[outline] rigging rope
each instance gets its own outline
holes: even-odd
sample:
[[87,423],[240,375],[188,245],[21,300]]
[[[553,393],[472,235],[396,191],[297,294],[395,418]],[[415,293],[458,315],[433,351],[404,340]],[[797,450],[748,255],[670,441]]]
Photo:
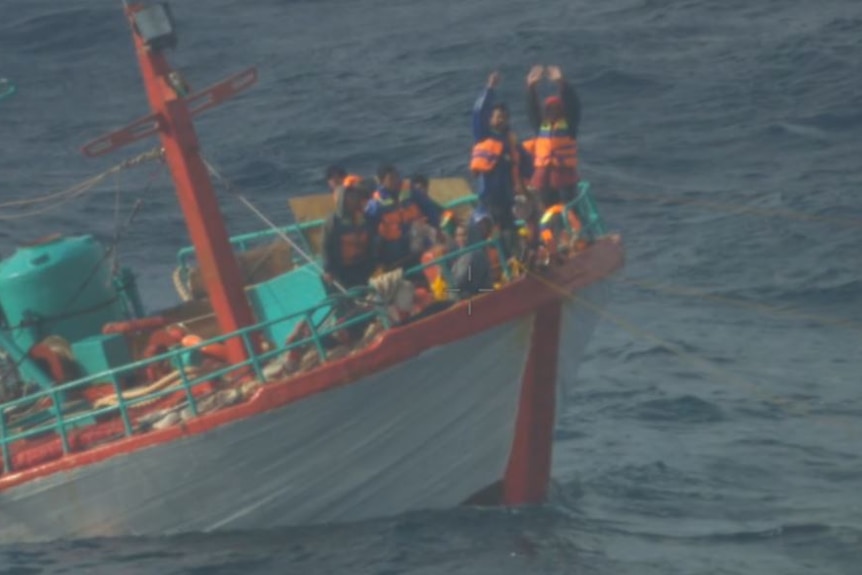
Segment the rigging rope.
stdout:
[[651,202],[662,204],[686,204],[734,214],[759,216],[804,221],[827,223],[851,227],[862,227],[862,218],[831,216],[822,216],[793,210],[762,208],[744,205],[740,205],[674,196],[627,193],[615,191],[603,191],[601,195],[605,197],[631,201]]
[[[566,299],[587,307],[601,317],[622,328],[630,334],[654,344],[668,351],[680,359],[699,367],[703,371],[711,372],[736,385],[747,388],[766,402],[787,412],[797,416],[811,415],[810,410],[798,406],[790,400],[774,396],[766,393],[757,385],[692,353],[686,351],[681,347],[662,338],[653,332],[639,327],[580,296],[571,293],[561,286],[531,271],[527,271],[528,275],[555,291]],[[816,418],[831,425],[847,426],[846,422],[839,422],[823,417]]]
[[[316,270],[323,276],[326,273],[321,266],[294,241],[271,221],[243,195],[234,189],[233,184],[218,172],[214,166],[207,160],[202,157],[203,161],[210,173],[224,184],[227,192],[233,195],[277,234],[280,238],[286,242],[298,253]],[[333,279],[332,283],[341,293],[346,295],[349,292],[338,282]]]
[[694,288],[664,284],[626,278],[607,278],[615,283],[637,287],[658,293],[688,297],[724,304],[744,309],[749,309],[766,315],[783,316],[810,321],[822,324],[848,328],[862,330],[862,322],[810,313],[793,309],[786,309],[748,300],[711,294],[707,291]]
[[0,210],[37,205],[47,203],[48,205],[23,213],[11,215],[0,215],[0,221],[18,220],[26,218],[53,210],[60,206],[80,197],[111,175],[139,165],[147,161],[161,159],[163,151],[161,147],[157,147],[126,160],[94,176],[63,190],[35,198],[14,200],[0,203]]

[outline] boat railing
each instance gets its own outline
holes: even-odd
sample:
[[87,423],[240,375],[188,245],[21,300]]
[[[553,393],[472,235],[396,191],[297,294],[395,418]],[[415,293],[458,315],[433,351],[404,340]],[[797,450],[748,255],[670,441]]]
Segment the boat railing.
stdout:
[[[0,443],[4,473],[13,470],[11,443],[53,432],[59,436],[64,456],[71,451],[69,429],[99,417],[119,414],[125,436],[132,436],[136,430],[130,410],[138,405],[146,404],[179,392],[184,392],[187,406],[193,418],[198,415],[198,400],[193,392],[199,387],[218,378],[234,375],[241,377],[250,370],[256,381],[266,381],[264,369],[267,362],[287,352],[311,345],[315,350],[320,363],[327,362],[326,337],[359,324],[379,320],[385,329],[391,327],[388,312],[381,302],[375,301],[372,289],[365,286],[349,290],[346,294],[335,294],[304,310],[187,346],[180,346],[161,354],[30,394],[0,405]],[[144,371],[151,366],[166,362],[175,367],[179,380],[172,385],[132,398],[125,398],[119,382],[127,375]],[[248,360],[196,375],[189,374],[195,363],[191,358],[205,348],[237,338],[241,339],[248,356]],[[73,392],[99,385],[111,385],[117,404],[68,413],[63,410],[63,398]],[[256,344],[266,329],[283,322],[293,322],[307,326],[306,336],[261,352]],[[35,404],[46,399],[51,400],[50,421],[17,431],[10,429],[10,410]],[[416,274],[431,266],[440,266],[444,275],[448,275],[448,262],[465,254],[492,246],[501,249],[499,240],[493,238],[445,254],[434,260],[407,270],[406,275]],[[335,322],[329,321],[334,311],[345,301],[359,303],[352,307],[359,310]],[[506,266],[506,276],[510,277]]]
[[[268,229],[232,236],[229,240],[235,251],[239,253],[245,252],[267,241],[271,241],[282,233],[297,239],[304,248],[310,251],[305,233],[323,226],[326,219],[317,219],[304,222],[283,226],[277,229]],[[590,189],[590,182],[582,180],[578,185],[578,193],[575,199],[569,203],[568,207],[575,209],[582,221],[583,230],[593,238],[605,233],[604,225],[595,205]],[[187,246],[178,251],[177,257],[182,279],[185,283],[188,278],[191,262],[196,255],[193,246]],[[444,208],[450,210],[466,205],[475,205],[478,201],[478,197],[474,194],[469,194],[443,204]],[[519,221],[518,225],[523,225],[523,221]]]
[[[305,234],[307,231],[322,227],[325,222],[324,218],[304,222],[283,226],[276,229],[267,229],[231,236],[229,242],[236,253],[243,253],[274,239],[282,234],[287,235],[308,253],[313,252]],[[192,263],[196,256],[194,246],[186,246],[178,251],[177,255],[178,265],[181,280],[186,286],[188,284]],[[291,254],[294,265],[306,263],[296,254]]]
[[[448,252],[424,264],[418,265],[408,269],[403,272],[404,277],[410,278],[417,275],[427,269],[433,267],[439,267],[441,274],[448,285],[453,285],[453,280],[451,270],[449,265],[443,265],[472,252],[494,248],[498,254],[504,254],[502,242],[499,237],[492,237]],[[508,281],[512,279],[512,271],[508,261],[504,258],[500,258],[501,271],[504,278]]]
[[[582,234],[585,234],[588,241],[593,241],[607,232],[602,218],[597,208],[593,197],[590,190],[590,182],[582,180],[577,187],[578,193],[574,200],[567,204],[567,208],[573,209],[581,222],[582,228]],[[569,232],[573,231],[567,217],[566,224]]]
[[[71,451],[69,428],[92,421],[96,417],[119,414],[126,438],[136,432],[130,409],[180,392],[184,393],[187,405],[192,417],[199,415],[199,406],[194,391],[217,378],[233,375],[240,379],[250,372],[259,383],[267,380],[264,371],[265,363],[287,352],[312,345],[321,364],[327,361],[325,339],[339,331],[378,319],[386,330],[390,327],[388,309],[376,300],[369,286],[351,289],[345,294],[334,294],[301,311],[260,323],[188,346],[180,346],[165,353],[23,396],[0,405],[0,448],[2,452],[3,474],[13,471],[11,445],[15,442],[54,432],[59,436],[64,456]],[[120,384],[123,375],[135,373],[165,362],[174,366],[179,377],[177,383],[136,397],[126,398]],[[237,338],[241,340],[248,356],[247,360],[212,371],[194,375],[191,369],[195,366],[194,355],[207,347]],[[67,413],[63,410],[63,401],[68,393],[97,385],[111,385],[117,404]],[[498,236],[446,253],[431,261],[406,270],[405,277],[417,274],[437,265],[448,284],[453,285],[448,263],[471,252],[492,247],[503,253],[503,247]],[[589,183],[582,182],[578,196],[569,204],[582,220],[582,229],[594,236],[604,233],[604,226],[589,192]],[[290,342],[273,342],[272,348],[262,352],[258,344],[267,329],[284,321],[308,326],[305,336]],[[48,421],[23,429],[10,428],[12,416],[10,410],[31,406],[48,399],[52,404]],[[335,322],[329,320],[345,300],[361,304],[353,306],[356,311]],[[233,238],[241,250],[244,241],[259,238],[261,234],[247,234]],[[513,273],[504,258],[500,258],[503,276],[509,281]],[[454,207],[476,200],[468,196],[448,204]],[[309,229],[316,222],[305,222],[291,227]]]
[[[13,470],[10,446],[13,442],[55,432],[60,438],[63,454],[71,452],[68,429],[97,417],[119,413],[126,437],[134,434],[133,422],[129,412],[131,408],[184,391],[192,417],[198,415],[198,404],[193,390],[215,379],[233,374],[241,378],[249,369],[258,381],[265,381],[264,366],[266,362],[286,352],[311,344],[317,351],[321,363],[325,362],[327,354],[323,341],[327,336],[361,323],[380,319],[385,328],[390,326],[386,310],[370,301],[366,311],[352,315],[335,324],[322,327],[332,312],[317,321],[314,317],[318,311],[334,309],[340,301],[348,298],[353,301],[364,295],[368,288],[351,289],[346,295],[335,295],[328,297],[316,305],[290,315],[260,323],[188,346],[183,346],[152,357],[56,386],[48,390],[39,391],[2,404],[0,411],[0,443],[4,473]],[[121,376],[140,371],[167,361],[178,368],[179,383],[133,398],[125,398],[119,383]],[[193,365],[190,359],[195,352],[200,353],[204,347],[240,338],[250,359],[192,377],[188,372]],[[92,386],[105,384],[113,386],[117,404],[73,413],[64,413],[61,407],[63,395]],[[7,412],[17,407],[32,405],[49,397],[52,403],[53,421],[17,432],[10,432]],[[254,343],[267,327],[299,319],[309,326],[309,335],[282,346],[277,345],[267,351],[259,351]]]
[[[236,253],[242,253],[284,234],[297,241],[308,254],[312,252],[306,236],[307,232],[323,227],[326,218],[321,218],[283,226],[274,229],[270,228],[232,236],[228,239]],[[195,257],[195,251],[193,246],[186,246],[178,251],[177,258],[182,280],[187,282],[192,261]],[[475,194],[469,194],[443,204],[445,209],[453,209],[465,205],[474,204],[479,200]],[[294,254],[294,264],[305,263]]]

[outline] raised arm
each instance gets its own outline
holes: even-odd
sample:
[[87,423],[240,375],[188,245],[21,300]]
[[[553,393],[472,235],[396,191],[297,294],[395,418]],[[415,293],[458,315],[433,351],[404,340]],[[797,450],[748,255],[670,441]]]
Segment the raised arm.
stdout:
[[581,115],[581,105],[579,97],[575,89],[570,83],[566,81],[559,67],[555,66],[548,67],[548,79],[558,85],[559,95],[563,103],[564,112],[569,128],[570,135],[575,139],[577,136]]
[[478,142],[487,138],[489,134],[489,124],[491,109],[494,103],[495,95],[495,90],[499,84],[500,76],[498,72],[493,72],[489,77],[487,84],[475,102],[472,116],[474,141]]
[[535,133],[540,129],[542,119],[542,115],[537,86],[542,77],[544,70],[542,66],[534,66],[528,74],[526,81],[527,86],[526,91],[526,101],[528,118],[530,126]]

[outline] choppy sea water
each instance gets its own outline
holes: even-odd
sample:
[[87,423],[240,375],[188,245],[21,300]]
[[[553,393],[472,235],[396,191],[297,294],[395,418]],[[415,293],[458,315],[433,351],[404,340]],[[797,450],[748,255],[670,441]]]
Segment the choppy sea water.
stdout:
[[[613,302],[591,345],[571,407],[558,424],[553,502],[541,509],[516,512],[464,510],[418,514],[355,525],[171,538],[65,542],[51,545],[0,545],[0,573],[405,573],[858,574],[862,568],[861,442],[862,258],[862,4],[849,0],[801,1],[548,0],[537,4],[500,0],[470,2],[212,0],[172,3],[182,38],[172,60],[197,88],[254,63],[261,81],[249,94],[202,117],[198,127],[207,156],[277,222],[287,222],[286,197],[320,191],[322,167],[335,160],[369,174],[382,159],[433,175],[465,175],[471,104],[492,68],[500,68],[517,127],[525,131],[522,78],[532,63],[560,64],[579,90],[584,104],[580,157],[610,227],[625,235],[627,267],[613,282]],[[0,202],[58,191],[106,168],[147,145],[99,160],[86,160],[76,151],[84,142],[146,113],[146,104],[118,0],[1,0],[0,5],[0,74],[18,84],[18,94],[0,103]],[[114,233],[117,188],[123,215],[139,197],[145,205],[118,246],[124,263],[136,268],[150,309],[175,302],[169,278],[176,250],[188,241],[168,179],[145,166],[105,182],[93,192],[52,211],[19,218],[20,211],[0,211],[0,253],[8,255],[16,243],[55,231],[95,233],[108,242]],[[223,208],[234,233],[262,227],[241,204],[223,194]]]

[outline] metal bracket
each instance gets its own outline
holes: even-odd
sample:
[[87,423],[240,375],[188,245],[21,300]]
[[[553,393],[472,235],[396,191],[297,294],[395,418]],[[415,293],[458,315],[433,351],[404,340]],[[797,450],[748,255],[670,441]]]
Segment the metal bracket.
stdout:
[[[121,147],[156,134],[162,129],[162,123],[160,117],[154,113],[135,121],[125,127],[100,137],[82,146],[82,153],[88,157],[97,157],[111,152]],[[257,69],[252,67],[188,97],[183,99],[189,113],[192,117],[221,104],[254,84],[257,80]]]

